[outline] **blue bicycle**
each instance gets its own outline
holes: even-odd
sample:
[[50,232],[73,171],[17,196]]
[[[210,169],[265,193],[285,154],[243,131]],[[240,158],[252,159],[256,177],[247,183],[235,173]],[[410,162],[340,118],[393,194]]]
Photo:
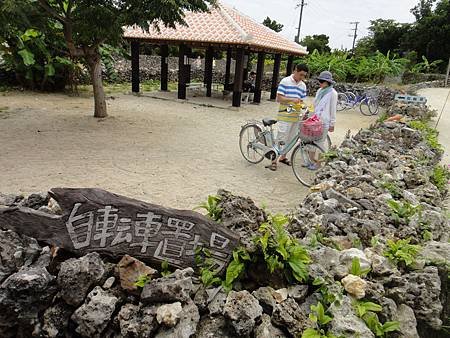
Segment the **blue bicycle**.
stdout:
[[366,92],[363,92],[360,96],[350,91],[338,94],[338,101],[337,110],[340,111],[353,108],[357,105],[359,105],[359,108],[362,114],[366,116],[376,115],[379,111],[379,107],[377,99],[375,97],[371,96]]

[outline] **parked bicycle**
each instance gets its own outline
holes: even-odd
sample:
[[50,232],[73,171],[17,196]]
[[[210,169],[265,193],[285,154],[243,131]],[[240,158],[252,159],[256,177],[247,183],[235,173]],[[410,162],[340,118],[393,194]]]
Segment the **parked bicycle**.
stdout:
[[[273,127],[278,121],[272,118],[266,118],[261,121],[248,121],[241,129],[239,139],[240,150],[244,158],[249,162],[253,164],[259,163],[266,158],[272,161],[282,155],[286,155],[292,148],[291,162],[293,171],[296,178],[305,186],[311,186],[314,182],[316,171],[321,168],[324,162],[324,149],[317,143],[324,138],[327,131],[325,127],[321,122],[314,125],[309,125],[306,120],[309,114],[308,109],[304,108],[300,117],[300,125],[297,133],[293,139],[289,144],[281,144],[277,142],[274,136]],[[326,142],[328,149],[331,145],[331,139],[327,134]],[[293,107],[289,106],[288,110],[293,111]]]
[[366,116],[376,115],[379,110],[378,100],[374,97],[370,95],[366,92],[363,92],[360,96],[350,91],[346,91],[348,92],[338,94],[338,101],[337,110],[340,111],[353,108],[357,105],[359,105],[359,108],[362,114]]

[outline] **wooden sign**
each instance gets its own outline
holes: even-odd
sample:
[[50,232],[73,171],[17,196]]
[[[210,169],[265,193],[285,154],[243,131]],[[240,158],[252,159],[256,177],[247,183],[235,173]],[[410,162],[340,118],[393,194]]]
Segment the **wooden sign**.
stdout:
[[239,235],[198,213],[192,211],[171,209],[118,195],[99,189],[82,189],[56,188],[49,191],[50,196],[58,202],[63,212],[61,216],[53,215],[32,209],[21,207],[12,207],[0,209],[0,226],[34,238],[47,244],[60,247],[79,255],[94,251],[116,258],[127,254],[158,267],[164,260],[177,268],[194,267],[195,250],[199,247],[207,248],[216,264],[215,269],[222,269],[226,266],[239,242]]

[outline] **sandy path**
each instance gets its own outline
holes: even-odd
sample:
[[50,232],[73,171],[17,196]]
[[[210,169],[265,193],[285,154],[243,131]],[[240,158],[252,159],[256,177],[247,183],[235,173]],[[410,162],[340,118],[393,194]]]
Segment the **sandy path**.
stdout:
[[[92,117],[93,101],[90,97],[71,97],[64,95],[10,92],[0,96],[0,191],[5,193],[12,192],[31,193],[59,186],[72,187],[98,187],[139,199],[176,208],[190,209],[221,188],[250,197],[260,204],[265,203],[272,211],[285,211],[299,204],[307,193],[307,189],[296,180],[290,167],[281,165],[276,173],[264,168],[265,161],[258,165],[248,164],[241,156],[238,146],[238,136],[241,126],[245,121],[274,115],[276,104],[269,101],[260,106],[248,105],[239,111],[228,109],[220,109],[189,104],[120,94],[113,100],[108,100],[110,118],[99,120]],[[348,128],[355,132],[360,128],[367,127],[374,118],[365,117],[353,110],[338,114],[338,127],[333,136],[333,143],[341,142]]]

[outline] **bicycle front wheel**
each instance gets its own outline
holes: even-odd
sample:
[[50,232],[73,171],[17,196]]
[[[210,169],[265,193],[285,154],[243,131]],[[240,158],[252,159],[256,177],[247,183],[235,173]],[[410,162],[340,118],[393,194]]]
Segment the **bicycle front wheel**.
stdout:
[[308,187],[313,186],[315,179],[317,170],[321,168],[325,162],[323,156],[324,151],[321,147],[316,144],[312,143],[305,143],[307,144],[300,143],[293,151],[291,159],[292,167],[295,177],[304,185]]
[[337,111],[341,111],[345,109],[347,107],[348,99],[347,95],[343,93],[339,93],[338,96],[337,107]]
[[371,98],[368,101],[368,107],[371,114],[371,115],[375,115],[378,114],[379,108],[378,102],[377,99]]
[[369,103],[370,99],[363,99],[365,100],[361,101],[359,108],[361,113],[366,116],[371,116],[372,114],[369,107]]
[[251,163],[256,164],[260,162],[264,159],[264,155],[262,151],[254,147],[253,145],[258,142],[265,144],[265,140],[262,134],[262,129],[259,125],[255,124],[249,124],[242,127],[239,138],[239,144],[241,153],[246,160]]

